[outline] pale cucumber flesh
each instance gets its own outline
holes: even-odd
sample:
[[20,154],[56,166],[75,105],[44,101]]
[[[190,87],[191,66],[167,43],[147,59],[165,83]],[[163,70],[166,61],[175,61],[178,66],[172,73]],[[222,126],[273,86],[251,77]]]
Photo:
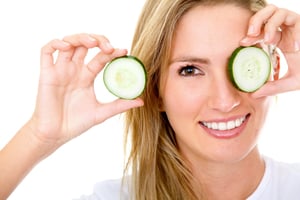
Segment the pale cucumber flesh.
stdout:
[[104,70],[103,77],[104,83],[106,87],[111,93],[120,98],[125,99],[134,99],[141,95],[144,90],[146,83],[146,72],[143,63],[135,57],[131,56],[124,56],[115,59],[108,63]]
[[271,71],[271,64],[269,56],[263,49],[256,47],[251,47],[241,47],[236,49],[233,53],[230,59],[228,69],[229,67],[229,71],[230,77],[234,85],[240,90],[246,92],[253,92],[259,89],[269,78]]

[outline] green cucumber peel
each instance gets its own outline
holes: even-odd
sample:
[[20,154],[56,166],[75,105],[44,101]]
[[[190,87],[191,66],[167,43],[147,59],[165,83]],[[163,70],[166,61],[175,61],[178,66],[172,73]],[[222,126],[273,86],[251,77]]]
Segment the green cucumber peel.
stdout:
[[114,59],[106,65],[103,74],[103,78],[104,84],[108,91],[114,95],[122,99],[134,99],[140,96],[143,92],[145,88],[147,80],[146,71],[143,63],[136,57],[129,55],[125,55],[127,56],[118,57]]
[[257,90],[265,84],[268,80],[270,76],[272,67],[271,64],[271,60],[268,54],[262,49],[254,46],[248,47],[239,47],[234,50],[229,60],[228,69],[230,79],[234,86],[241,91],[246,92],[253,92]]

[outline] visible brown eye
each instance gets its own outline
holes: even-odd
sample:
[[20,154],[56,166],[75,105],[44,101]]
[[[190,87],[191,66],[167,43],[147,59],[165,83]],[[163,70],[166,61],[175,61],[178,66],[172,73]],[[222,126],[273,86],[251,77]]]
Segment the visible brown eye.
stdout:
[[195,76],[200,75],[202,76],[206,74],[201,70],[198,68],[194,66],[190,65],[191,66],[187,66],[180,68],[178,73],[180,74],[178,75],[185,76]]

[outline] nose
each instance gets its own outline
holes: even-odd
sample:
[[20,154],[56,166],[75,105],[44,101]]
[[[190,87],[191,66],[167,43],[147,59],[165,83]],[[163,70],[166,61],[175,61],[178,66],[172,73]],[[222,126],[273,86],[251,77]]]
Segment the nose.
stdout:
[[232,111],[235,108],[240,105],[241,101],[241,99],[240,92],[235,88],[231,82],[228,77],[223,76],[222,78],[217,78],[216,80],[212,81],[210,94],[209,103],[208,103],[210,108],[216,110],[220,112],[224,112],[224,113]]

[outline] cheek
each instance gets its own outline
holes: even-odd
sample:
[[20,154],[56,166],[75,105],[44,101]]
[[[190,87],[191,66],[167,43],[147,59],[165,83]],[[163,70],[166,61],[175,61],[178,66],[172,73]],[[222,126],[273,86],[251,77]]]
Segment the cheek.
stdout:
[[266,114],[268,112],[271,102],[273,98],[274,97],[266,97],[262,98],[256,99],[251,99],[250,101],[253,106],[254,106],[256,111],[262,113],[262,114]]
[[259,106],[260,113],[262,120],[261,119],[262,123],[264,123],[267,116],[269,112],[269,109],[271,104],[274,99],[273,97],[268,97],[263,100],[262,101]]
[[183,123],[186,128],[192,121],[192,124],[202,111],[205,106],[205,97],[202,92],[203,88],[196,86],[191,86],[194,84],[188,86],[184,83],[179,83],[176,81],[168,80],[170,81],[166,81],[166,85],[161,97],[162,97],[163,111],[165,111],[172,126],[175,130],[176,129],[183,126],[181,126]]
[[260,132],[260,131],[263,127],[266,121],[267,115],[268,117],[268,113],[270,106],[270,105],[273,99],[273,97],[265,97],[267,98],[254,99],[253,98],[251,103],[253,112],[252,123],[254,123],[250,126],[255,127],[254,132]]

